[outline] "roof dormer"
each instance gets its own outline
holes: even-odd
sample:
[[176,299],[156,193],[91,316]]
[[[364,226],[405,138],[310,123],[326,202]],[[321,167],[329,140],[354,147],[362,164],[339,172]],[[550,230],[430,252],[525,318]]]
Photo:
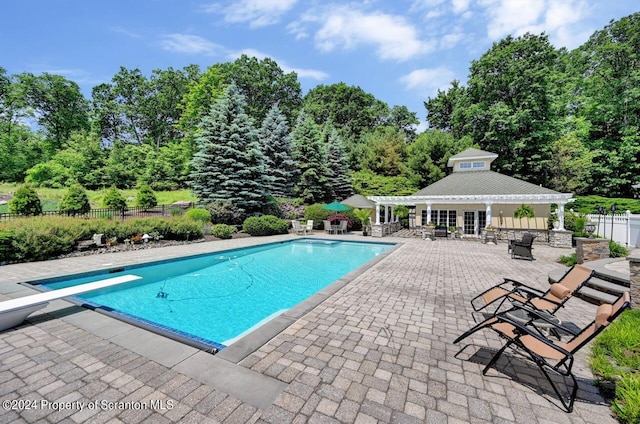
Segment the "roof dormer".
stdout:
[[476,171],[486,171],[490,170],[491,164],[498,156],[497,154],[473,148],[469,148],[460,153],[449,158],[447,165],[449,167],[453,167],[453,172]]

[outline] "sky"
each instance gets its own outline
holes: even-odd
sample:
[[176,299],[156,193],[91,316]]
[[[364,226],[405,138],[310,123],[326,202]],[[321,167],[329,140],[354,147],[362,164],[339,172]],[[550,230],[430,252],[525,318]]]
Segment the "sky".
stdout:
[[423,128],[426,115],[424,101],[450,86],[454,78],[466,84],[471,63],[506,36],[546,33],[555,47],[577,48],[610,22],[639,11],[637,0],[365,0],[357,1],[273,0],[196,1],[189,0],[3,0],[0,30],[0,64],[10,75],[25,72],[58,74],[76,82],[88,99],[95,85],[110,81],[122,66],[131,69],[138,68],[147,76],[154,69],[180,68],[197,63],[203,70],[212,64],[236,60],[241,54],[274,59],[285,72],[296,71],[304,94],[319,84],[328,85],[341,82],[360,87],[391,106],[404,105],[417,114]]

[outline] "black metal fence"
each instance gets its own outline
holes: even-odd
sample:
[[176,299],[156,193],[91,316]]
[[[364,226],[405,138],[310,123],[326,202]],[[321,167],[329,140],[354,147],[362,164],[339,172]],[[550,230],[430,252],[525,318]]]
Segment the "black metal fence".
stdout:
[[[88,212],[84,214],[70,214],[66,212],[52,211],[44,211],[40,216],[71,216],[79,218],[96,218],[119,219],[125,220],[131,218],[172,216],[183,215],[189,209],[195,206],[194,202],[183,202],[185,203],[166,205],[158,205],[152,208],[134,207],[129,207],[123,210],[119,209],[106,208],[92,209]],[[0,213],[0,221],[18,218],[24,218],[24,215],[12,213]]]

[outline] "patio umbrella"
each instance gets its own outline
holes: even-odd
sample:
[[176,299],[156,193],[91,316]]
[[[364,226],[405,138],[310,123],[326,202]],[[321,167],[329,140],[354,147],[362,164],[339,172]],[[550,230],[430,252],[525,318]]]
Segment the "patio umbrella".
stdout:
[[333,202],[328,204],[323,207],[323,209],[333,211],[343,211],[350,210],[350,207],[336,201]]
[[375,208],[375,202],[374,202],[359,194],[356,194],[342,201],[341,203],[355,208],[362,209],[371,209]]

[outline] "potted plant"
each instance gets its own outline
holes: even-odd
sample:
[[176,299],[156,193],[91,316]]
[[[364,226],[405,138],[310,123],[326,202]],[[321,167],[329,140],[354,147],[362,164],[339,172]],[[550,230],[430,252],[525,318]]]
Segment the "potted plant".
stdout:
[[363,236],[367,236],[369,228],[371,215],[373,210],[367,209],[356,209],[352,210],[354,215],[358,219],[359,219],[362,225]]

